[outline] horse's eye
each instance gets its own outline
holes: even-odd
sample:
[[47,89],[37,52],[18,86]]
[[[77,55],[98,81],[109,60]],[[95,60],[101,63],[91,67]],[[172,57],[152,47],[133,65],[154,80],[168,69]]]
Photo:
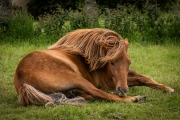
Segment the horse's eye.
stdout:
[[114,65],[113,61],[112,63],[111,61],[111,65]]

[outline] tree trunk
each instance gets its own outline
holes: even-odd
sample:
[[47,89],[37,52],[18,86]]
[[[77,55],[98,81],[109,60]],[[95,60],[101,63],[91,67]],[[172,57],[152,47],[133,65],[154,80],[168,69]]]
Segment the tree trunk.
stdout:
[[10,10],[11,10],[11,4],[10,0],[0,0],[0,16],[3,17],[7,16],[8,15]]
[[94,17],[97,16],[97,7],[96,0],[85,0],[86,9],[86,13],[91,21],[92,20],[93,20]]

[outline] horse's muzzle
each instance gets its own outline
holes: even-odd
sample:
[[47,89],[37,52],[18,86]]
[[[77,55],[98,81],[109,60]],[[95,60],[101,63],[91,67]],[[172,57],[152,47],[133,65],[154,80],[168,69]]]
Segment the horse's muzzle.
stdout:
[[115,93],[115,94],[119,96],[124,97],[126,96],[128,92],[128,88],[126,88],[118,87]]

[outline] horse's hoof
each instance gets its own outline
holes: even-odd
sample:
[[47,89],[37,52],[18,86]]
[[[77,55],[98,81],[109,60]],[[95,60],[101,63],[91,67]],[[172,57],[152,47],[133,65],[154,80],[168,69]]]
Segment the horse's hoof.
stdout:
[[54,102],[49,102],[45,104],[45,107],[55,106]]
[[145,96],[141,96],[140,95],[139,100],[146,100],[147,97]]
[[146,100],[146,96],[141,96],[139,95],[135,97],[138,99],[134,100],[134,102],[138,102],[144,100]]
[[174,89],[171,88],[170,91],[170,93],[175,93]]
[[177,93],[174,91],[169,93],[173,95]]
[[173,89],[169,87],[167,87],[167,91],[165,92],[174,93],[175,93],[174,89]]
[[134,96],[132,100],[132,102],[138,102],[146,99],[146,96],[142,96],[138,95],[139,96]]

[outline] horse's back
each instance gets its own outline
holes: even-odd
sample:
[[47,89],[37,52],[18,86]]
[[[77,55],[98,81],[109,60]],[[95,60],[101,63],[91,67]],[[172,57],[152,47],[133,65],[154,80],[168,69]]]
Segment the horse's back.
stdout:
[[59,91],[64,91],[72,87],[69,83],[76,78],[77,75],[80,76],[83,74],[83,76],[91,78],[90,77],[88,73],[88,68],[85,63],[85,62],[82,58],[82,57],[76,55],[72,55],[59,50],[46,50],[44,51],[35,51],[29,54],[22,59],[19,64],[16,70],[14,77],[14,83],[17,91],[18,93],[19,88],[24,84],[22,83],[26,83],[33,86],[34,87],[39,90],[46,93],[51,93]]

